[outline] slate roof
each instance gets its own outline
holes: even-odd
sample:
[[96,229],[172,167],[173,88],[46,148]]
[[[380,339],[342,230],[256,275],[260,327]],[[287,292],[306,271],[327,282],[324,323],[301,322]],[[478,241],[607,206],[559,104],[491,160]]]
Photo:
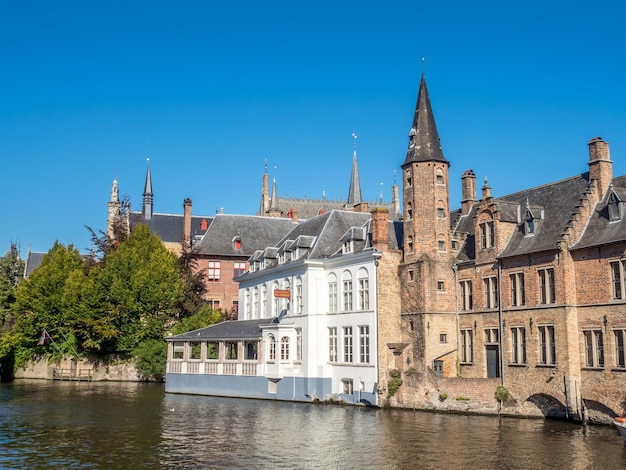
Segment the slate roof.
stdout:
[[[316,240],[311,251],[304,257],[314,259],[327,258],[337,253],[342,247],[342,237],[355,227],[363,227],[370,224],[371,214],[367,213],[334,210],[324,214],[302,222],[297,226],[274,246],[281,246],[286,240],[294,240],[302,236],[315,237]],[[355,252],[362,250],[367,243],[366,237],[360,237],[364,239],[359,242],[355,243]]]
[[[342,201],[322,199],[317,200],[302,198],[291,198],[278,196],[278,208],[283,212],[283,216],[287,215],[290,209],[297,210],[299,219],[309,219],[317,216],[321,213],[326,213],[335,210],[346,210],[347,201]],[[392,203],[366,202],[371,207],[379,207],[388,209],[390,219],[395,218],[395,211]]]
[[[571,219],[589,184],[589,176],[587,172],[561,181],[529,189],[499,198],[493,198],[503,221],[518,223],[518,226],[498,257],[506,257],[557,249],[557,244]],[[478,205],[474,205],[468,215],[459,217],[457,212],[451,213],[451,219],[456,221],[455,232],[467,233],[466,240],[457,256],[457,260],[462,262],[475,259],[475,246],[474,219],[476,215]],[[528,203],[535,217],[543,216],[535,220],[535,234],[529,237],[524,233],[522,219]]]
[[262,336],[262,331],[259,325],[270,325],[277,322],[275,319],[256,319],[252,320],[239,320],[227,321],[206,327],[181,334],[164,338],[168,341],[182,341],[187,340],[191,341],[226,340],[259,340]]
[[410,164],[411,162],[436,161],[448,163],[444,156],[442,151],[428,92],[424,75],[422,74],[414,116],[412,127],[409,135],[410,141],[404,165]]
[[[626,213],[622,202],[622,216],[621,220],[612,222],[609,219],[607,204],[607,197],[596,206],[592,216],[581,238],[570,249],[577,249],[613,243],[626,241]],[[613,189],[621,201],[626,201],[626,175],[612,179],[612,185]],[[610,194],[610,190],[606,195]]]
[[[218,214],[213,219],[212,223],[200,241],[194,246],[194,253],[205,255],[242,256],[249,257],[257,250],[263,249],[268,246],[275,246],[280,239],[293,228],[295,224],[292,219],[224,214]],[[241,242],[240,248],[236,249],[234,241],[238,236]]]
[[[145,220],[140,212],[131,212],[131,225],[135,225],[145,223],[150,227],[151,232],[158,236],[164,243],[182,242],[184,226],[184,215],[171,214],[153,213],[150,220]],[[191,239],[193,240],[203,235],[205,231],[202,229],[203,221],[208,227],[212,222],[213,218],[204,216],[191,216]]]
[[26,258],[25,262],[24,277],[27,278],[33,273],[33,271],[41,265],[43,258],[47,253],[41,252],[33,252],[29,251]]

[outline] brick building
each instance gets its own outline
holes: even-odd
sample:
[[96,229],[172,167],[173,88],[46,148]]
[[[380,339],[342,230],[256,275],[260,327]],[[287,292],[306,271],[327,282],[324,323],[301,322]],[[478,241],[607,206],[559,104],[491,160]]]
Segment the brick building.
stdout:
[[626,317],[626,223],[623,204],[626,199],[626,177],[613,177],[608,143],[597,137],[589,141],[589,171],[563,180],[500,197],[494,197],[486,178],[477,199],[475,176],[470,169],[462,175],[462,208],[450,211],[448,165],[442,151],[424,77],[422,76],[403,172],[404,245],[401,261],[396,256],[399,278],[396,286],[393,266],[385,268],[390,284],[399,293],[400,301],[380,313],[379,322],[388,326],[379,328],[380,385],[383,392],[394,368],[400,370],[405,384],[391,400],[392,405],[443,408],[456,406],[441,398],[453,393],[465,401],[476,401],[484,411],[498,410],[494,395],[497,385],[504,385],[511,394],[505,412],[603,420],[624,412]]

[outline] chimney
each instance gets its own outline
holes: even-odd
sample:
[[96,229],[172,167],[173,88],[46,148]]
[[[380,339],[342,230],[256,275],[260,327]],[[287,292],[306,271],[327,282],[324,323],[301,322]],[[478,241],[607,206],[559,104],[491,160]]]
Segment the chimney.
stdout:
[[371,220],[371,224],[372,246],[381,251],[387,251],[389,247],[388,209],[384,208],[376,208],[371,213],[372,218]]
[[471,208],[476,202],[476,177],[473,171],[470,169],[464,172],[461,178],[462,180],[462,198],[461,215],[466,215],[470,213]]
[[191,242],[191,221],[192,205],[192,201],[189,197],[184,200],[184,208],[183,231],[183,242],[189,246]]
[[354,205],[353,208],[354,212],[367,212],[369,211],[367,202],[361,202],[359,203]]
[[595,137],[588,142],[589,152],[589,175],[590,181],[595,181],[598,189],[598,198],[602,199],[612,181],[613,176],[612,171],[612,163],[610,159],[609,143],[602,140],[602,137]]
[[482,188],[482,201],[486,201],[492,198],[491,193],[491,187],[489,186],[487,177],[485,177],[484,182],[484,184]]
[[293,222],[298,222],[299,220],[298,210],[297,209],[293,209],[291,212],[291,218]]

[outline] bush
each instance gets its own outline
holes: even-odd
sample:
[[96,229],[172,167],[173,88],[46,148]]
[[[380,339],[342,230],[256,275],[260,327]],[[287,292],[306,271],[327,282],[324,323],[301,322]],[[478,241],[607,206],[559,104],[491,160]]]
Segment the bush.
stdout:
[[501,385],[496,388],[495,395],[495,399],[498,401],[505,401],[509,400],[510,396],[508,389],[505,386]]
[[388,397],[394,396],[398,389],[403,383],[401,376],[401,372],[397,369],[392,369],[389,373],[392,378],[388,383]]
[[146,378],[159,381],[163,381],[166,371],[167,343],[162,340],[150,339],[144,341],[132,352],[135,360],[135,364],[139,373]]
[[444,401],[448,398],[448,394],[444,392],[441,392],[439,395],[439,397],[440,401]]

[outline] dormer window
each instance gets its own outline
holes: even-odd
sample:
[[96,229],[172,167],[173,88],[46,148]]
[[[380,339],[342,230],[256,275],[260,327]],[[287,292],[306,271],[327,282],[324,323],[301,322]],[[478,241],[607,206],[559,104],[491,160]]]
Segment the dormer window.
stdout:
[[526,209],[524,216],[524,232],[526,236],[529,236],[534,235],[535,231],[535,224],[534,217],[530,209]]
[[237,236],[232,239],[234,249],[239,250],[241,249],[241,238],[238,236]]
[[489,221],[480,224],[481,242],[481,248],[485,249],[493,247],[495,239],[494,232],[494,226],[493,221]]
[[607,203],[608,214],[609,216],[609,221],[613,222],[621,220],[622,216],[621,209],[621,201],[615,191],[611,189]]
[[409,133],[409,146],[412,147],[416,144],[415,143],[416,129],[412,128]]
[[344,242],[343,249],[343,253],[346,254],[353,253],[354,249],[353,240],[348,240]]

